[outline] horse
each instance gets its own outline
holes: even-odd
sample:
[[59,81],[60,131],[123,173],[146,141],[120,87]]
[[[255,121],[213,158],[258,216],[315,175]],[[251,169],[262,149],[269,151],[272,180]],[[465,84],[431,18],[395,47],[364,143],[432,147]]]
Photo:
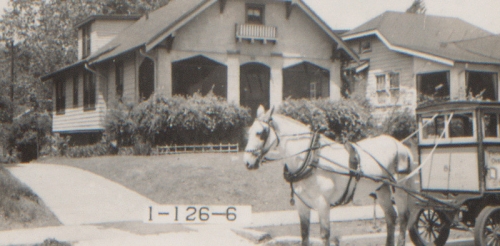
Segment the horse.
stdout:
[[[279,114],[273,114],[274,107],[266,112],[261,105],[257,111],[257,117],[249,129],[247,135],[248,140],[244,154],[244,163],[249,170],[257,169],[262,162],[269,161],[280,161],[284,166],[284,177],[291,185],[292,206],[295,201],[294,196],[298,197],[297,208],[299,214],[302,242],[303,246],[309,245],[310,209],[318,211],[320,226],[320,236],[324,245],[330,245],[330,211],[331,207],[347,204],[351,201],[356,189],[361,187],[369,194],[376,197],[385,214],[387,229],[386,245],[394,245],[394,237],[396,218],[399,217],[400,231],[398,239],[398,245],[404,245],[406,232],[410,214],[410,198],[408,194],[391,185],[397,182],[398,173],[408,172],[412,161],[411,151],[403,144],[390,136],[384,135],[367,139],[354,143],[341,144],[328,139],[318,132],[312,132],[310,128],[300,122]],[[339,238],[333,237],[334,245],[339,245]],[[401,185],[406,185],[411,180],[405,180]],[[398,212],[397,214],[393,206],[395,201]],[[357,182],[363,178],[365,182]]]

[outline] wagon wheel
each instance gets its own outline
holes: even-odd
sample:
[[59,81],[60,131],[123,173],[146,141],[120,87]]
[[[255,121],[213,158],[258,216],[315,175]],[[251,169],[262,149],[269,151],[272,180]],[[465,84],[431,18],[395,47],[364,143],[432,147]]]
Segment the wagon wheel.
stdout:
[[421,209],[418,213],[414,223],[409,229],[410,237],[413,243],[418,246],[431,245],[435,245],[439,246],[445,244],[448,238],[450,231],[450,222],[445,214],[441,211],[434,210],[430,208]]
[[488,246],[491,245],[495,246],[500,245],[500,206],[488,206],[482,210],[476,219],[474,232],[475,244],[476,245]]

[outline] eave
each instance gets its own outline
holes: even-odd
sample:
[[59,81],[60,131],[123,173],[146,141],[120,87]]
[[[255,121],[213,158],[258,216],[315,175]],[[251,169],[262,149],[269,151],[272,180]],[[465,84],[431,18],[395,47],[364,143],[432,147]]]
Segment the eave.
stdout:
[[378,30],[370,30],[368,31],[348,35],[341,38],[345,41],[348,41],[356,39],[373,35],[377,36],[378,39],[381,40],[384,45],[390,50],[401,53],[421,58],[453,67],[456,61],[449,59],[434,55],[414,50],[399,46],[391,44]]
[[320,28],[327,33],[329,37],[333,39],[338,45],[338,47],[342,49],[357,62],[360,62],[360,59],[358,55],[349,48],[339,36],[321,19],[310,7],[301,0],[292,0],[292,4],[294,3],[298,5],[317,25],[319,25]]

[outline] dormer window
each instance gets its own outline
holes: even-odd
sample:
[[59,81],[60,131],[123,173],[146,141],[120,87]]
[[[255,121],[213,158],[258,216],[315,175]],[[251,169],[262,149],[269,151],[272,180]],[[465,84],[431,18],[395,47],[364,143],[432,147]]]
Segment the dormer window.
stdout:
[[91,31],[90,25],[84,25],[86,26],[82,26],[82,58],[85,58],[90,55],[91,49],[91,39],[90,35]]
[[264,24],[264,5],[254,4],[247,4],[246,7],[246,23],[251,24]]

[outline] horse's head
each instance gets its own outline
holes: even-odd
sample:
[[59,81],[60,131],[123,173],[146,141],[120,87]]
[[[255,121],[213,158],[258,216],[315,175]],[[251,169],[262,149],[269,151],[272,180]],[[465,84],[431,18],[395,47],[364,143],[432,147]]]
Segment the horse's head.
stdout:
[[271,109],[265,112],[264,108],[261,104],[257,111],[257,116],[254,122],[248,131],[248,141],[245,150],[244,157],[244,161],[248,169],[257,169],[262,161],[264,157],[272,147],[275,142],[276,138],[275,130],[272,126],[272,115],[274,108]]

